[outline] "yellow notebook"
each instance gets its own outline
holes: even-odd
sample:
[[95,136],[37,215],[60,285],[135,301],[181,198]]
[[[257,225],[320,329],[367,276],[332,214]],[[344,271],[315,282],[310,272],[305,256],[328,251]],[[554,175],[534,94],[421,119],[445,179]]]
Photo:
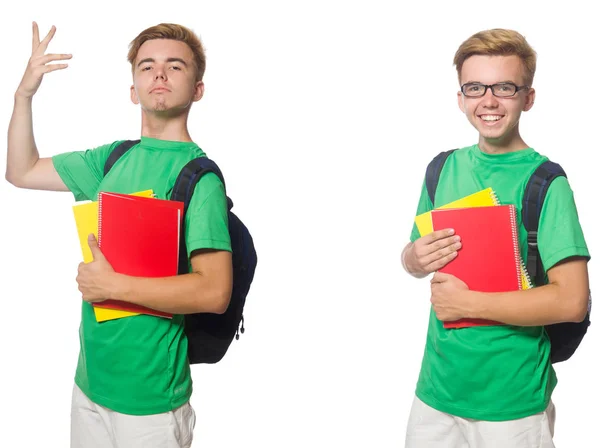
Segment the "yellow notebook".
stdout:
[[[98,201],[82,201],[73,205],[73,210],[84,263],[89,263],[94,259],[88,244],[88,237],[92,232],[97,238],[98,230]],[[124,311],[98,307],[94,307],[95,317],[98,322],[120,318],[138,315],[139,313]],[[153,197],[153,190],[147,190],[134,193],[133,195],[145,197]]]
[[[500,202],[491,187],[487,188],[437,208],[440,209],[477,207],[492,206],[500,205]],[[431,216],[431,211],[415,216],[415,223],[422,237],[434,231]],[[530,277],[521,259],[521,271],[522,289],[530,289],[532,285]]]
[[[501,205],[494,191],[490,187],[472,194],[442,206],[438,209],[477,207]],[[431,217],[431,211],[415,216],[415,222],[421,236],[424,236],[434,231]]]

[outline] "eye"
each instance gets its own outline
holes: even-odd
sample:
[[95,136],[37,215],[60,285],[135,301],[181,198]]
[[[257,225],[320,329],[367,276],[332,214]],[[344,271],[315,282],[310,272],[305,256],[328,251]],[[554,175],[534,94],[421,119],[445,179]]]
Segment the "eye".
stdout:
[[182,69],[178,66],[171,66],[171,69],[180,71]]
[[146,66],[142,68],[141,71],[147,71],[151,69],[153,67],[149,66]]

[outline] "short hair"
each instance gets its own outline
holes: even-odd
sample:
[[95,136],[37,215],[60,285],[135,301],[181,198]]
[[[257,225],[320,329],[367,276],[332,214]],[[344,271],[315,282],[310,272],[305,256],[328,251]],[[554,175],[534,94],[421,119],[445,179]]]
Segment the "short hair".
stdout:
[[169,39],[179,41],[186,43],[193,53],[196,70],[196,81],[201,81],[205,72],[206,64],[205,52],[199,37],[191,30],[181,25],[168,23],[161,23],[161,24],[151,27],[141,32],[129,45],[128,60],[132,65],[132,71],[134,68],[134,63],[140,48],[146,41],[158,39]]
[[460,81],[461,70],[465,60],[474,55],[503,56],[509,56],[516,55],[521,59],[524,70],[525,83],[529,86],[532,85],[536,67],[536,61],[537,57],[536,53],[526,40],[523,35],[513,30],[503,29],[491,29],[479,32],[470,37],[461,44],[454,57],[454,61]]

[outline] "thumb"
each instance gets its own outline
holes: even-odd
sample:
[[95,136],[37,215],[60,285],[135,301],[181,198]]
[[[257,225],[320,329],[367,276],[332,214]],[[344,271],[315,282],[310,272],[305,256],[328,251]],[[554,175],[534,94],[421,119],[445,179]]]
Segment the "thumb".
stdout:
[[437,283],[441,283],[445,282],[449,280],[450,276],[449,274],[444,273],[437,271],[439,272],[435,272],[434,276],[432,277],[431,282],[432,284]]
[[98,245],[98,243],[94,234],[93,233],[88,235],[88,245],[91,251],[94,260],[96,260],[99,258],[103,258],[103,255]]

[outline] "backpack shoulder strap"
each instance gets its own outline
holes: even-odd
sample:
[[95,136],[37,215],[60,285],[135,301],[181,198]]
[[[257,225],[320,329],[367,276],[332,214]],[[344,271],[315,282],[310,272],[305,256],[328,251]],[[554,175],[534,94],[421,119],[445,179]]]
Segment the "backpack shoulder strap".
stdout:
[[203,175],[211,172],[217,175],[225,188],[225,181],[219,168],[214,161],[205,157],[199,157],[187,163],[183,168],[177,178],[171,193],[171,199],[174,200],[184,202],[186,211],[192,196],[196,185]]
[[539,253],[537,241],[537,234],[539,226],[539,222],[545,198],[552,181],[560,176],[567,177],[565,172],[560,165],[548,160],[538,166],[531,176],[525,188],[522,205],[522,221],[527,233],[528,254],[527,257],[527,269],[529,274],[534,281],[536,286],[544,283],[544,270]]
[[456,149],[445,151],[438,154],[427,166],[425,179],[427,191],[432,204],[435,204],[435,195],[439,181],[440,175],[444,165],[447,159]]
[[104,176],[108,175],[107,174],[119,158],[134,146],[140,142],[140,140],[128,140],[122,142],[115,148],[113,150],[110,154],[105,163],[104,170]]
[[[225,182],[222,174],[219,168],[214,161],[205,157],[199,157],[192,160],[185,165],[178,176],[172,189],[170,199],[184,203],[184,217],[187,211],[197,184],[204,175],[211,172],[217,175],[225,188]],[[185,243],[184,228],[185,221],[182,217],[181,224],[179,274],[187,273],[188,266],[187,251]],[[232,202],[227,196],[227,206],[229,211],[233,206]]]

